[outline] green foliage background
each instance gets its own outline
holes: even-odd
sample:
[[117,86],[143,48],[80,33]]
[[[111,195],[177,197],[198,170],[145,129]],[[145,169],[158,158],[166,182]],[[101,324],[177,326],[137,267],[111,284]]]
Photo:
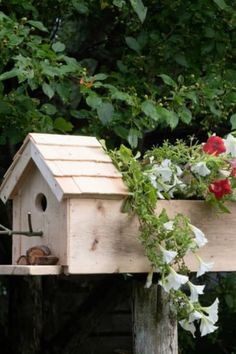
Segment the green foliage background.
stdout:
[[[0,142],[4,148],[9,147],[9,155],[30,131],[39,132],[92,135],[105,139],[109,147],[116,147],[122,143],[143,152],[152,145],[162,142],[164,138],[173,139],[193,135],[202,140],[210,131],[222,135],[236,128],[236,2],[227,0],[127,0],[20,0],[0,0]],[[211,351],[215,353],[236,353],[236,344],[231,327],[235,321],[235,278],[222,278],[212,290],[224,299],[219,333],[211,339]],[[196,344],[185,336],[183,342],[188,344],[188,348],[183,348],[182,353],[194,352]],[[60,23],[56,32],[57,17]]]

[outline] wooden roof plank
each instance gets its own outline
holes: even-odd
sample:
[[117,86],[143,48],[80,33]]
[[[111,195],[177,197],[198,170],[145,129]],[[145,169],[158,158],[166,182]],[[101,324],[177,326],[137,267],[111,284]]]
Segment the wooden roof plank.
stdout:
[[45,160],[48,165],[55,176],[89,176],[94,177],[99,176],[116,178],[117,177],[122,177],[121,173],[118,171],[112,163],[107,163],[99,162],[99,163],[92,161],[65,161],[55,160],[53,161],[49,160]]
[[75,146],[71,146],[66,148],[62,145],[43,145],[37,144],[37,148],[42,155],[44,159],[48,160],[73,161],[83,161],[106,162],[111,162],[110,157],[106,154],[104,152],[101,147],[93,147]]
[[73,177],[74,182],[77,184],[82,193],[86,194],[90,193],[95,194],[102,194],[123,195],[127,194],[128,196],[128,190],[125,186],[121,178],[115,178],[99,177],[93,178],[95,177]]
[[4,203],[5,202],[9,199],[9,198],[12,192],[19,181],[31,159],[31,144],[27,144],[22,154],[14,160],[12,164],[5,174],[4,179],[1,186],[0,193],[0,197]]
[[98,141],[95,137],[82,136],[70,135],[46,134],[34,133],[30,133],[29,135],[31,140],[36,144],[56,145],[71,146],[82,146],[97,147],[101,147],[100,143]]

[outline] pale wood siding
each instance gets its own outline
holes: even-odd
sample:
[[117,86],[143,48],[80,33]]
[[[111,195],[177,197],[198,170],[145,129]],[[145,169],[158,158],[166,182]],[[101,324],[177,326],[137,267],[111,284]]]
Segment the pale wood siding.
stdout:
[[[142,247],[138,239],[139,231],[139,224],[136,217],[129,216],[120,212],[122,201],[114,200],[87,200],[85,199],[75,200],[70,199],[69,253],[69,272],[74,273],[107,273],[122,272],[126,273],[139,272],[148,272],[150,268]],[[200,228],[207,236],[209,243],[200,250],[198,254],[207,262],[214,261],[215,263],[213,271],[236,271],[236,265],[235,251],[236,247],[236,204],[230,204],[232,214],[218,214],[206,204],[200,201],[175,201],[159,201],[157,209],[157,214],[165,207],[171,218],[177,213],[183,213],[188,215],[191,219],[192,224]],[[186,258],[187,263],[194,272],[198,269],[198,263],[190,253]]]
[[[24,254],[28,248],[38,245],[47,245],[55,256],[59,257],[59,264],[67,264],[67,200],[63,201],[59,203],[46,182],[35,166],[33,166],[28,177],[27,182],[23,183],[18,192],[19,195],[14,203],[14,228],[18,228],[22,231],[28,230],[27,213],[31,211],[32,217],[32,222],[34,231],[42,230],[44,234],[43,237],[13,236],[13,264],[15,264],[19,256]],[[42,210],[39,204],[37,204],[36,199],[40,193],[44,194],[47,200],[47,207],[45,211]]]

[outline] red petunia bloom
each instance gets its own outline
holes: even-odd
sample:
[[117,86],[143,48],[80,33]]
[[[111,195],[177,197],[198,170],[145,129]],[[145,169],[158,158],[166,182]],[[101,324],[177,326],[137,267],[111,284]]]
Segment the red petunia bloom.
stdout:
[[234,167],[231,172],[230,176],[235,177],[236,177],[236,167]]
[[217,180],[211,183],[209,187],[209,191],[214,194],[217,199],[221,199],[224,195],[229,194],[232,192],[230,181],[227,179],[219,179],[221,180]]
[[208,154],[213,154],[217,156],[222,153],[226,151],[226,146],[225,148],[224,142],[222,138],[217,136],[210,136],[207,141],[203,146],[203,151]]

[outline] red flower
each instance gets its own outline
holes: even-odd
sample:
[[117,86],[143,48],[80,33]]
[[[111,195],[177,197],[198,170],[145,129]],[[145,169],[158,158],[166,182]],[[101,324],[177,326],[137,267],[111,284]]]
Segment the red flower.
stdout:
[[227,179],[221,179],[215,181],[210,184],[209,189],[210,192],[214,193],[214,194],[217,199],[221,199],[224,195],[229,194],[230,194],[232,190],[231,188],[230,181]]
[[235,177],[236,177],[236,167],[234,167],[231,172],[230,176]]
[[225,148],[224,142],[222,138],[217,136],[210,136],[207,141],[203,146],[203,151],[208,154],[213,154],[217,156],[218,155],[226,151],[226,146]]

